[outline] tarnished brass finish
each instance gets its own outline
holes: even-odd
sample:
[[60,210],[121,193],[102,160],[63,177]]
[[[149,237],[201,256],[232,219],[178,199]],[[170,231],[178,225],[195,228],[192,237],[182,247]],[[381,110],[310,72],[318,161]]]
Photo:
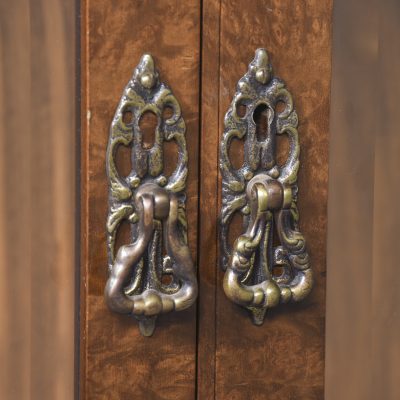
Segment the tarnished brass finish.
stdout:
[[[184,309],[193,304],[197,296],[197,282],[194,267],[187,243],[187,225],[185,211],[185,189],[188,157],[186,147],[185,133],[186,129],[179,104],[169,88],[164,84],[159,82],[158,72],[155,68],[153,58],[148,54],[143,56],[132,77],[124,91],[112,122],[107,153],[107,171],[109,182],[109,212],[107,222],[108,265],[110,274],[105,289],[105,299],[110,309],[118,313],[131,314],[138,319],[141,332],[146,336],[151,336],[154,330],[156,317],[160,314]],[[146,111],[152,111],[157,116],[154,145],[149,149],[143,147],[143,134],[138,122]],[[176,142],[178,149],[178,159],[176,168],[170,176],[164,175],[163,140]],[[132,171],[127,177],[122,177],[118,172],[115,161],[117,149],[121,145],[131,147]],[[117,230],[123,220],[130,221],[132,243],[121,246],[115,255],[115,243]],[[162,114],[166,107],[172,109],[172,116],[165,119]],[[170,281],[164,284],[166,275]],[[131,119],[125,119],[128,112]]]
[[[222,175],[222,205],[220,231],[221,251],[221,265],[225,272],[223,287],[226,295],[234,302],[250,310],[255,324],[262,325],[267,309],[291,301],[299,301],[306,297],[312,288],[313,278],[305,245],[305,240],[299,229],[298,223],[297,196],[297,175],[299,164],[298,118],[293,106],[292,97],[281,80],[273,76],[266,49],[258,49],[247,73],[239,80],[236,93],[224,120],[225,128],[220,148],[220,167]],[[229,149],[231,142],[235,137],[244,141],[244,162],[240,169],[234,169],[229,158]],[[233,249],[228,244],[228,230],[234,212],[240,212],[243,216],[244,233],[234,242]],[[289,153],[286,160],[282,165],[278,165],[276,159],[276,135],[287,135],[289,142]],[[261,106],[266,122],[267,129],[265,139],[259,139],[254,118],[255,110]],[[238,112],[239,107],[246,107],[243,117]],[[278,110],[278,103],[283,103],[283,110]]]

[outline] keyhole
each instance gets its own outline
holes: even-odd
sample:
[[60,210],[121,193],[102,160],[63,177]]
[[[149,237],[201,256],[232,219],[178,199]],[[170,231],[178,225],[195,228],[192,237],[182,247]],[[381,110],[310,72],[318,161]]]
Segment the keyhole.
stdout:
[[256,125],[256,133],[257,139],[259,142],[263,142],[266,140],[268,133],[268,118],[270,110],[269,110],[268,106],[264,104],[259,104],[254,111],[253,115],[253,119]]
[[140,118],[139,123],[139,127],[142,133],[142,145],[143,149],[149,149],[154,146],[155,138],[155,132],[158,124],[158,120],[156,115],[151,111],[146,111]]

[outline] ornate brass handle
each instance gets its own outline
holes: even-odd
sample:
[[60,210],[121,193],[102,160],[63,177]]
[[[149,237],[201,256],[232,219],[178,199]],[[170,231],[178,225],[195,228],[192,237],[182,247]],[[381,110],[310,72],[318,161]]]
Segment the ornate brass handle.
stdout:
[[[107,153],[107,170],[109,182],[109,213],[107,223],[107,234],[108,260],[110,275],[105,288],[105,299],[110,309],[118,313],[131,314],[138,319],[141,332],[146,336],[151,336],[154,330],[156,317],[162,313],[182,310],[193,304],[197,296],[197,283],[194,266],[189,251],[186,234],[187,225],[185,211],[185,185],[187,173],[187,155],[185,135],[186,129],[179,104],[169,88],[164,84],[159,82],[158,73],[154,66],[154,61],[150,55],[144,55],[124,91],[112,122]],[[143,134],[139,125],[140,119],[147,110],[152,112],[158,117],[154,145],[149,149],[143,148]],[[175,170],[169,177],[163,174],[163,140],[169,141],[174,140],[178,146],[178,162]],[[132,171],[127,177],[121,177],[117,169],[115,161],[117,149],[120,145],[132,147]],[[123,219],[129,221],[131,225],[132,244],[121,246],[115,256],[115,241],[118,228]],[[163,112],[166,107],[172,109],[172,116],[163,119]],[[130,121],[125,121],[124,114],[129,112],[132,117]],[[163,278],[167,274],[172,280],[165,284]]]
[[[298,223],[297,196],[297,174],[299,166],[299,145],[297,128],[298,118],[293,106],[292,97],[281,80],[272,76],[272,69],[265,49],[258,49],[254,59],[249,66],[248,72],[239,80],[236,94],[225,117],[225,128],[220,149],[220,167],[222,175],[222,205],[220,230],[221,240],[221,265],[225,271],[224,282],[224,290],[228,298],[249,310],[256,325],[262,324],[267,309],[291,301],[299,301],[306,297],[312,288],[313,278],[305,245],[305,240],[299,229]],[[244,140],[244,165],[239,169],[234,169],[228,155],[231,142],[234,137]],[[228,245],[228,230],[234,212],[241,212],[246,230],[234,243],[233,248]],[[278,165],[276,161],[276,135],[287,135],[289,142],[289,153],[285,163]],[[265,138],[261,140],[257,135],[257,129],[254,116],[257,109],[263,113],[267,128]],[[246,109],[245,115],[239,115],[238,110],[240,106]],[[282,111],[278,111],[278,103],[285,103]],[[276,231],[278,238],[273,238]],[[273,273],[279,269],[280,274]]]

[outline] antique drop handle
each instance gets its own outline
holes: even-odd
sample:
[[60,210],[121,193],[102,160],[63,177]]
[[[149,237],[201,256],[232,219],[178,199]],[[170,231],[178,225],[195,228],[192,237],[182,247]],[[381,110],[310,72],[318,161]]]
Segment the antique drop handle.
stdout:
[[[245,233],[238,238],[234,243],[231,261],[224,276],[224,290],[227,296],[234,302],[245,307],[254,308],[260,307],[269,308],[276,306],[281,302],[285,303],[290,300],[299,301],[306,297],[312,285],[312,270],[303,262],[308,260],[304,256],[304,239],[299,233],[290,229],[288,224],[284,224],[285,214],[289,213],[292,200],[290,187],[285,188],[278,182],[267,176],[258,175],[248,184],[247,193],[251,209],[250,222]],[[277,229],[280,241],[289,249],[298,254],[298,269],[296,279],[281,285],[273,279],[266,279],[260,283],[247,286],[242,283],[242,276],[249,272],[253,259],[263,237],[266,229],[272,223],[274,215],[278,225]]]
[[[107,154],[107,170],[109,181],[109,213],[107,223],[107,243],[109,259],[109,277],[105,287],[105,300],[110,309],[118,313],[131,315],[138,319],[141,333],[146,336],[152,335],[155,327],[155,322],[158,315],[174,311],[180,311],[192,305],[197,297],[197,283],[195,270],[187,242],[185,206],[186,197],[184,192],[187,173],[187,154],[185,136],[186,129],[178,102],[166,85],[159,82],[158,73],[154,66],[153,58],[149,55],[144,55],[125,89],[111,125],[110,136]],[[152,112],[157,118],[154,145],[150,148],[143,147],[143,134],[139,122],[145,112]],[[174,171],[169,177],[164,174],[164,163],[170,160],[164,160],[163,141],[176,141],[178,149],[178,161]],[[131,149],[132,169],[128,176],[124,177],[118,172],[115,160],[118,146],[127,146]],[[123,220],[130,222],[132,243],[121,246],[116,252],[115,245],[117,230]],[[164,111],[167,107],[172,109],[172,116],[164,118]],[[124,117],[127,112],[133,117],[128,122]]]
[[[222,174],[222,205],[220,230],[221,252],[221,265],[225,272],[223,284],[225,293],[230,300],[248,309],[251,313],[254,324],[262,325],[267,309],[282,303],[302,301],[309,293],[314,282],[304,237],[299,229],[297,204],[297,173],[299,166],[299,145],[297,127],[298,121],[291,96],[280,79],[273,77],[268,55],[265,49],[258,49],[247,73],[240,79],[235,96],[225,118],[225,129],[220,148],[220,166]],[[228,154],[231,141],[235,137],[244,141],[244,163],[240,169],[234,169]],[[228,242],[228,229],[235,211],[243,216],[244,233],[238,237],[231,248]],[[289,143],[289,152],[285,163],[277,164],[276,141],[278,135],[287,135]],[[266,127],[265,138],[258,134],[256,121],[260,114],[264,118]],[[242,115],[238,114],[239,105],[247,110]],[[278,109],[278,103],[283,103],[283,110]]]
[[[105,291],[108,306],[114,311],[121,313],[131,313],[136,316],[152,317],[162,313],[166,313],[174,310],[179,311],[184,309],[191,305],[196,296],[197,287],[193,264],[187,244],[180,238],[178,224],[178,200],[174,194],[170,194],[164,189],[150,183],[142,186],[135,196],[135,204],[139,217],[138,236],[134,243],[120,247],[116,256]],[[149,246],[154,235],[162,224],[167,253],[169,257],[164,264],[162,272],[166,274],[173,272],[176,280],[181,281],[182,285],[175,285],[174,290],[159,291],[154,289],[148,289],[140,294],[129,296],[124,292],[124,288],[129,282],[129,274],[133,266],[137,266]],[[171,267],[171,259],[175,263],[173,271]]]

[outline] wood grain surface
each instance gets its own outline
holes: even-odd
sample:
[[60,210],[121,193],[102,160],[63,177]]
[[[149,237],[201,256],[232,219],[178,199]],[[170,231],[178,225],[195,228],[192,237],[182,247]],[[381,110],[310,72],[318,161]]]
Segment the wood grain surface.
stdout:
[[[366,10],[355,2],[336,4],[334,8],[336,24],[334,30],[336,56],[333,60],[332,111],[333,118],[331,126],[332,132],[330,152],[331,160],[335,160],[330,171],[329,224],[329,237],[328,248],[329,264],[327,305],[329,312],[327,319],[327,341],[326,398],[372,399],[371,388],[368,383],[372,378],[370,360],[371,354],[371,324],[373,247],[374,179],[374,149],[378,123],[376,110],[373,104],[369,105],[368,98],[378,91],[378,83],[364,84],[378,68],[378,50],[377,33],[379,18],[373,6],[374,1],[369,1]],[[367,24],[369,29],[359,29]]]
[[[19,231],[18,227],[26,224],[30,216],[29,203],[32,193],[29,187],[29,175],[30,163],[28,157],[23,157],[22,150],[25,141],[31,137],[28,133],[18,135],[19,139],[9,132],[23,132],[24,125],[19,117],[21,109],[30,111],[29,92],[22,90],[30,85],[30,18],[28,1],[18,0],[9,7],[5,2],[0,2],[0,128],[1,132],[0,139],[0,186],[7,189],[0,192],[0,277],[0,352],[1,356],[0,371],[0,397],[13,400],[28,399],[30,395],[31,371],[30,355],[31,295],[30,272],[30,266],[26,261],[30,254],[30,233],[27,229]],[[17,292],[18,300],[14,299]],[[19,377],[18,381],[14,378]]]
[[[9,400],[73,398],[74,351],[73,283],[75,271],[74,255],[75,125],[75,2],[49,1],[0,1],[0,173],[2,189],[0,199],[0,355],[0,398]],[[400,396],[397,380],[400,358],[399,288],[396,247],[400,226],[398,199],[399,146],[397,100],[399,93],[399,6],[397,0],[377,1],[335,0],[330,151],[330,184],[326,364],[326,399],[397,400]],[[294,377],[289,350],[305,338],[292,334],[302,315],[309,316],[307,308],[315,309],[315,296],[308,305],[273,312],[262,328],[264,335],[251,334],[247,314],[225,300],[220,284],[215,284],[216,270],[215,211],[217,146],[226,104],[213,111],[220,99],[229,102],[237,80],[243,75],[257,45],[271,49],[274,69],[292,91],[301,122],[302,170],[307,167],[308,149],[315,145],[304,128],[322,114],[314,95],[308,95],[304,70],[310,68],[310,78],[320,78],[317,53],[295,57],[296,64],[290,55],[309,51],[316,17],[309,14],[323,8],[312,1],[303,20],[287,8],[287,2],[233,3],[255,27],[261,24],[266,33],[262,44],[255,41],[255,28],[236,33],[236,60],[228,64],[229,49],[220,51],[220,25],[239,24],[230,5],[216,0],[203,0],[201,177],[201,209],[199,244],[201,249],[199,269],[201,290],[198,319],[197,399],[242,399],[254,384],[253,398],[322,398],[322,381],[302,364]],[[167,329],[169,335],[178,335],[178,347],[167,349],[167,357],[188,366],[178,377],[171,361],[165,361],[165,347],[155,353],[156,336],[149,347],[141,342],[134,321],[116,322],[118,316],[106,316],[101,295],[90,295],[88,309],[82,296],[83,323],[93,315],[94,323],[81,326],[88,342],[82,336],[81,392],[91,399],[106,398],[116,387],[119,398],[132,398],[132,389],[143,398],[186,398],[195,398],[194,314],[185,316],[184,326],[179,318],[163,318],[155,335]],[[153,24],[142,21],[141,27],[149,36],[137,42],[134,24],[128,22],[135,12],[100,1],[99,7],[109,5],[106,11],[83,15],[83,23],[91,22],[94,47],[88,46],[97,64],[81,73],[93,72],[96,84],[83,100],[105,100],[95,108],[108,117],[96,116],[97,134],[90,122],[80,153],[91,161],[91,173],[87,168],[87,182],[105,187],[102,159],[109,128],[104,121],[112,115],[121,92],[146,44],[150,42],[164,80],[170,84],[182,105],[183,99],[174,59],[162,54],[162,67],[155,51],[173,42],[166,39],[157,46],[152,37]],[[84,207],[91,205],[91,220],[98,224],[87,234],[94,243],[104,230],[105,203],[97,192]],[[91,273],[100,284],[91,283],[92,294],[102,289],[106,266],[95,263],[105,255],[104,242],[91,252]],[[105,43],[104,39],[119,23],[111,16],[119,10],[130,45]],[[116,59],[114,72],[109,64],[102,86],[97,75],[108,50]],[[106,353],[121,327],[127,331],[115,356]],[[301,226],[307,225],[308,201],[304,189],[300,189]],[[189,330],[190,344],[184,342],[170,324]],[[305,30],[305,44],[284,49]],[[301,322],[315,334],[317,327],[308,316]],[[194,120],[198,117],[189,105],[196,101],[194,95],[184,101]],[[224,320],[215,331],[215,305]],[[320,358],[312,359],[307,352],[307,365],[320,365]],[[315,113],[306,110],[309,96],[315,105]],[[99,139],[88,153],[88,138]],[[310,245],[312,240],[309,225],[304,231]],[[222,57],[221,75],[213,72]],[[288,377],[289,394],[280,385]],[[177,71],[185,71],[186,64],[180,59]],[[117,369],[118,360],[132,369]],[[190,355],[183,362],[180,346]],[[248,3],[259,13],[249,14]],[[247,349],[255,355],[247,362]],[[282,366],[283,356],[287,355],[288,365]],[[106,320],[108,329],[97,328]],[[308,172],[302,172],[301,188]],[[197,238],[191,237],[192,251]],[[372,99],[381,98],[379,107]],[[315,396],[309,385],[315,383]],[[82,195],[89,194],[83,184]],[[274,382],[268,380],[271,369]],[[289,31],[278,30],[283,24]],[[89,244],[87,235],[81,243]],[[280,321],[285,323],[274,331]]]
[[[203,5],[201,92],[201,156],[199,266],[200,293],[199,297],[197,367],[197,398],[261,398],[265,395],[285,396],[294,392],[304,397],[321,395],[323,386],[323,350],[326,199],[327,167],[327,111],[329,103],[330,29],[330,2],[315,4],[307,14],[300,6],[290,12],[288,5],[260,2],[254,3],[243,15],[243,2],[205,1]],[[217,157],[219,134],[223,130],[221,121],[229,103],[238,79],[242,76],[257,47],[266,46],[278,61],[273,64],[281,73],[296,74],[296,80],[289,86],[295,97],[307,98],[307,105],[297,109],[312,120],[300,127],[300,134],[304,129],[303,142],[315,141],[312,155],[301,180],[310,175],[315,183],[315,194],[311,191],[300,207],[312,200],[307,213],[318,218],[302,228],[314,244],[313,255],[318,276],[318,285],[311,299],[306,304],[275,313],[271,329],[267,324],[262,329],[253,327],[245,313],[225,299],[216,273],[217,255],[216,219],[218,212]],[[132,395],[147,396],[177,396],[182,399],[190,395],[191,383],[194,389],[194,343],[190,331],[194,322],[193,315],[182,321],[182,315],[170,317],[154,339],[159,344],[159,353],[152,352],[137,332],[137,327],[124,317],[110,314],[103,304],[102,293],[106,272],[98,268],[106,254],[100,246],[104,241],[98,228],[103,221],[106,209],[105,190],[105,172],[100,168],[108,138],[100,131],[105,131],[113,113],[112,98],[118,98],[115,81],[128,74],[130,67],[106,52],[123,54],[125,58],[142,50],[134,47],[131,54],[127,49],[134,36],[142,36],[149,24],[137,26],[131,31],[120,25],[122,9],[112,18],[104,18],[112,13],[112,4],[104,1],[84,6],[84,20],[89,40],[84,42],[84,102],[82,119],[89,115],[83,137],[83,170],[88,172],[85,179],[83,197],[87,202],[84,206],[82,225],[85,244],[82,259],[84,268],[82,315],[87,315],[86,323],[82,327],[83,352],[81,379],[81,393],[88,398],[107,395],[116,398]],[[180,68],[175,64],[166,78],[182,103],[179,91],[186,94],[195,92],[180,82],[174,86],[173,80]],[[167,371],[157,367],[161,353],[166,360],[162,367],[176,368],[174,376],[186,366],[186,375],[179,378],[185,383],[178,387]],[[291,384],[281,388],[287,368],[286,362],[290,352],[283,350],[286,344],[293,349]],[[171,69],[170,50],[157,49],[160,71]],[[124,10],[126,21],[137,21],[139,14],[149,12],[147,1],[142,8]],[[188,34],[174,54],[175,63],[190,39]],[[294,39],[281,44],[283,28],[288,28]],[[152,3],[152,17],[158,21],[156,5],[166,6],[168,2]],[[306,79],[310,68],[317,73],[309,86]],[[167,14],[168,18],[183,18],[175,4],[174,15]],[[156,43],[165,43],[161,32],[155,31]],[[179,325],[187,322],[186,336],[182,336]],[[236,46],[238,36],[243,43],[239,57]],[[243,20],[249,29],[244,35],[240,28]],[[146,51],[153,46],[146,35]],[[196,110],[188,101],[182,108]],[[179,345],[179,352],[173,349],[174,339]],[[186,359],[183,365],[179,354],[184,354]],[[186,12],[185,19],[194,17]],[[115,74],[115,79],[103,79]],[[306,313],[307,323],[302,322]],[[300,47],[303,40],[307,46]]]
[[400,368],[400,300],[397,245],[400,234],[400,211],[396,204],[399,197],[400,137],[399,133],[400,115],[397,109],[397,100],[400,95],[398,72],[400,68],[400,3],[395,0],[380,1],[370,0],[361,3],[355,0],[346,1],[336,0],[334,4],[333,55],[330,160],[328,254],[326,365],[326,399],[393,400],[400,398],[399,374]]
[[[0,180],[2,188],[0,199],[0,399],[71,400],[73,396],[74,353],[74,228],[77,212],[74,202],[75,180],[75,90],[75,2],[54,1],[1,0],[0,7]],[[399,336],[400,332],[398,256],[396,250],[400,228],[398,171],[400,146],[398,130],[400,116],[396,108],[400,91],[398,73],[400,68],[399,25],[400,12],[398,0],[377,1],[335,0],[333,22],[333,68],[329,166],[330,172],[325,399],[330,400],[397,400],[400,396],[397,380],[400,363]],[[330,4],[307,3],[304,18],[287,9],[292,2],[234,2],[247,21],[253,21],[254,28],[243,28],[236,35],[235,59],[227,67],[229,51],[220,51],[221,1],[203,0],[201,177],[201,196],[199,243],[202,250],[199,260],[200,284],[197,399],[283,398],[322,398],[321,381],[302,365],[294,377],[289,350],[303,339],[292,335],[300,315],[310,316],[302,307],[289,307],[290,322],[279,312],[273,312],[262,328],[264,335],[249,336],[248,315],[226,302],[220,286],[216,284],[216,250],[215,211],[217,146],[225,106],[215,110],[220,98],[229,102],[238,78],[243,75],[257,45],[271,49],[274,69],[292,91],[301,122],[302,170],[307,167],[308,150],[315,145],[304,128],[318,117],[324,119],[314,95],[307,94],[306,65],[312,79],[325,75],[313,64],[321,60],[309,49],[319,23],[313,12],[318,11],[322,22]],[[167,351],[168,357],[188,366],[183,377],[161,351],[156,353],[153,338],[149,347],[138,338],[135,321],[117,322],[103,310],[101,296],[93,295],[88,310],[82,295],[83,322],[93,314],[95,321],[82,327],[89,341],[82,337],[82,363],[81,389],[88,399],[107,398],[113,381],[120,399],[132,398],[132,385],[138,385],[139,398],[181,398],[195,398],[194,370],[193,315],[187,315],[183,326],[179,319],[164,318],[156,333],[179,334],[170,325],[189,329],[190,345],[178,337],[178,347]],[[91,172],[86,168],[87,183],[104,185],[104,161],[93,161],[102,157],[109,126],[104,122],[112,113],[127,80],[148,42],[159,64],[162,78],[170,84],[182,105],[184,98],[176,70],[194,74],[189,56],[188,65],[162,54],[162,66],[155,50],[172,45],[166,24],[153,25],[152,12],[164,15],[164,11],[145,2],[140,26],[147,34],[139,44],[132,17],[137,15],[122,2],[114,7],[101,0],[99,6],[107,9],[89,16],[84,2],[83,25],[91,21],[91,32],[95,47],[85,46],[84,61],[89,48],[96,63],[81,74],[92,71],[97,83],[82,101],[104,99],[96,107],[97,126],[101,132],[83,130],[81,154],[91,160]],[[97,227],[85,233],[94,241],[104,232],[105,200],[93,207],[97,194],[84,207],[91,205],[91,219]],[[91,252],[91,272],[101,284],[90,283],[95,294],[105,280],[105,264],[94,264],[105,255],[104,243]],[[228,333],[226,329],[215,331],[215,289],[218,293],[218,310],[238,328]],[[115,356],[103,354],[110,348],[110,336],[119,334],[121,325],[128,333]],[[301,173],[301,223],[303,228],[308,211],[304,181],[309,170]],[[106,67],[107,77],[100,86],[99,71],[108,51],[116,61]],[[118,25],[125,33],[118,45],[104,40]],[[280,385],[287,377],[292,389],[303,382],[306,389],[287,394]],[[230,15],[234,28],[239,23],[227,1],[222,15]],[[262,44],[255,41],[255,28],[262,24],[265,35]],[[156,44],[151,32],[163,29],[163,42]],[[184,106],[196,120],[191,94]],[[213,71],[224,58],[223,80],[219,86],[220,74]],[[264,391],[243,397],[250,384]],[[301,322],[314,334],[317,329],[308,317]],[[300,33],[306,44],[290,45]],[[90,154],[87,139],[99,139]],[[217,332],[227,334],[218,339],[218,354],[214,352]],[[248,364],[246,349],[257,356]],[[117,369],[118,359],[132,370]],[[99,328],[105,318],[111,333]],[[309,395],[309,382],[315,382],[315,394]],[[190,357],[182,361],[181,344]],[[307,111],[310,96],[316,112]],[[319,365],[307,354],[307,365]],[[178,389],[163,392],[165,383]],[[224,370],[223,363],[227,358],[231,371]],[[270,366],[276,383],[268,380]],[[315,296],[306,307],[314,308]],[[279,321],[283,321],[282,330],[275,329]],[[281,363],[286,353],[289,366]],[[305,234],[311,243],[309,225]],[[225,33],[230,19],[224,18]],[[84,90],[89,80],[81,79]],[[89,194],[82,184],[82,196]],[[133,342],[140,350],[131,351]],[[88,237],[83,237],[82,243],[88,245]],[[99,374],[103,368],[105,383]],[[274,338],[281,331],[283,339]],[[192,250],[196,240],[192,235]]]
[[150,339],[140,335],[137,321],[130,317],[110,312],[104,303],[103,292],[107,277],[105,222],[107,214],[107,182],[105,170],[105,160],[109,128],[123,89],[130,78],[143,53],[147,52],[153,55],[162,80],[170,86],[181,106],[187,129],[186,137],[189,156],[189,172],[186,191],[187,197],[188,238],[192,256],[196,260],[198,191],[199,93],[200,27],[200,2],[193,0],[182,2],[168,0],[152,1],[117,2],[110,0],[103,0],[94,2],[82,1],[82,122],[82,231],[81,344],[81,399],[193,399],[195,394],[196,348],[196,306],[181,312],[159,317],[154,335]]
[[324,344],[327,208],[329,111],[331,59],[331,0],[307,2],[307,8],[302,1],[247,1],[221,1],[219,103],[219,135],[223,130],[223,117],[233,96],[238,79],[246,72],[248,63],[253,59],[255,48],[266,47],[270,54],[275,74],[284,80],[293,96],[299,119],[299,134],[301,149],[299,179],[299,196],[300,228],[306,238],[312,265],[315,272],[315,287],[309,298],[302,303],[282,306],[269,312],[262,327],[253,326],[247,312],[229,301],[222,291],[222,273],[218,272],[216,308],[216,353],[215,398],[220,400],[227,399],[297,399],[318,400],[323,397],[324,383]]
[[38,0],[34,2],[17,0],[12,2],[0,1],[0,149],[0,177],[1,182],[0,203],[1,222],[0,227],[0,343],[0,398],[7,400],[49,399],[70,400],[74,395],[74,347],[75,211],[75,139],[76,135],[75,116],[75,2]]
[[400,120],[400,114],[397,109],[397,105],[400,94],[400,81],[398,75],[400,68],[400,3],[396,0],[375,3],[379,8],[379,51],[378,58],[380,75],[384,78],[380,86],[380,97],[383,103],[379,109],[379,115],[375,139],[374,192],[374,216],[373,249],[372,288],[371,297],[372,337],[370,365],[372,372],[372,378],[369,382],[371,400],[379,398],[387,400],[395,400],[400,398],[400,386],[398,381],[400,370],[400,290],[399,258],[396,250],[399,242],[400,234],[400,210],[397,206],[397,199],[400,199],[400,185],[396,184],[400,179],[400,136],[399,132]]

